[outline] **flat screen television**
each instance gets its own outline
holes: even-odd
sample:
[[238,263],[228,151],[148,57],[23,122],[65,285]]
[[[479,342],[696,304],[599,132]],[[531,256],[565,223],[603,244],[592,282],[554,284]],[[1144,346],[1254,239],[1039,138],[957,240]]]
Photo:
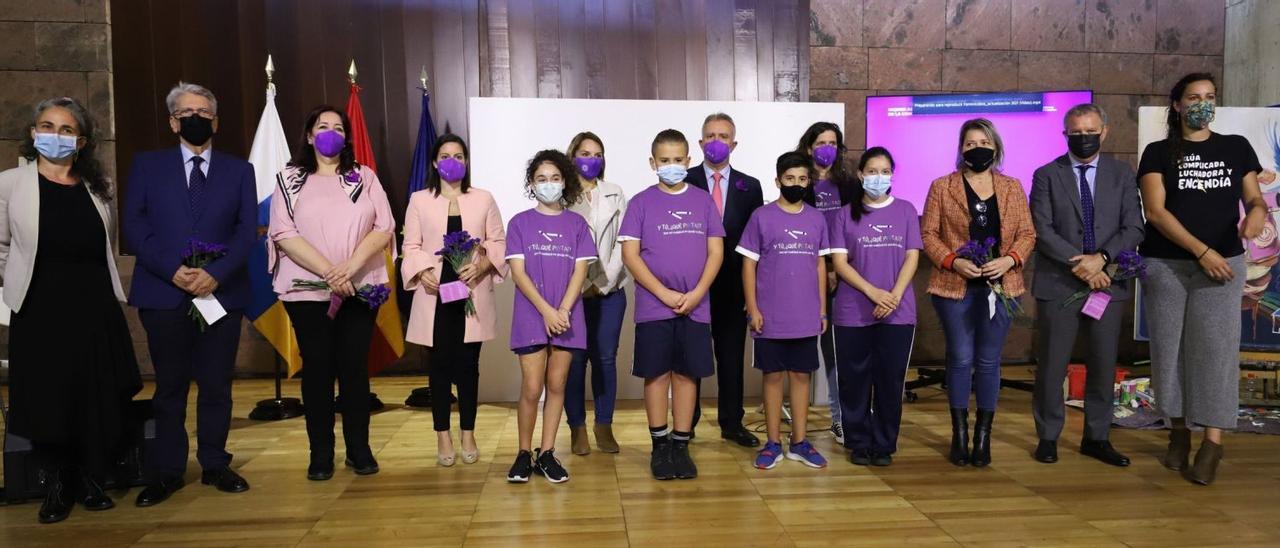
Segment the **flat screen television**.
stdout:
[[908,200],[922,212],[930,183],[935,179],[955,170],[959,140],[959,128],[967,119],[983,117],[993,122],[1004,144],[1005,154],[1002,172],[1020,180],[1025,190],[1029,193],[1035,169],[1066,152],[1066,141],[1062,134],[1064,114],[1073,106],[1092,101],[1092,91],[1062,91],[935,95],[872,96],[866,99],[866,147],[883,146],[893,155],[896,164],[892,193],[896,197]]

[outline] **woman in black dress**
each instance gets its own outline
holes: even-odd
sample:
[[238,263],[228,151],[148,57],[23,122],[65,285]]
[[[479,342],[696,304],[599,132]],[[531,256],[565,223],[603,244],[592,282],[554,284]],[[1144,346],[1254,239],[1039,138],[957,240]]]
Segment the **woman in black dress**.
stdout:
[[11,402],[8,431],[32,441],[40,461],[47,495],[38,515],[42,524],[65,520],[77,499],[88,510],[105,510],[115,506],[100,485],[124,447],[128,403],[141,387],[132,341],[120,303],[124,299],[111,248],[111,188],[95,155],[97,142],[92,121],[83,107],[70,97],[44,100],[35,108],[35,120],[19,152],[31,163],[0,173],[0,265],[4,278],[4,301],[13,311],[10,330]]

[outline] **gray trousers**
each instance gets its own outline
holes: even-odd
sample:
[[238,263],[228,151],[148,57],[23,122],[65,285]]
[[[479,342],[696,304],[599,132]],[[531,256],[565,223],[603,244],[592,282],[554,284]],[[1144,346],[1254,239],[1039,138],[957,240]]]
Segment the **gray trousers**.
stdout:
[[1119,339],[1124,309],[1129,303],[1125,301],[1112,301],[1099,321],[1085,316],[1081,312],[1086,297],[1066,307],[1061,306],[1066,299],[1037,300],[1038,328],[1038,360],[1032,404],[1037,434],[1040,440],[1056,441],[1062,430],[1065,418],[1065,405],[1062,387],[1078,332],[1083,330],[1088,333],[1089,347],[1086,364],[1085,415],[1084,439],[1095,441],[1107,440],[1112,420],[1115,374]]
[[1143,282],[1144,310],[1149,332],[1152,363],[1152,385],[1158,410],[1169,417],[1185,419],[1188,424],[1225,429],[1236,428],[1239,402],[1239,349],[1241,325],[1241,301],[1246,271],[1244,254],[1227,259],[1234,273],[1233,279],[1223,285],[1207,277],[1194,260],[1147,259],[1147,279]]

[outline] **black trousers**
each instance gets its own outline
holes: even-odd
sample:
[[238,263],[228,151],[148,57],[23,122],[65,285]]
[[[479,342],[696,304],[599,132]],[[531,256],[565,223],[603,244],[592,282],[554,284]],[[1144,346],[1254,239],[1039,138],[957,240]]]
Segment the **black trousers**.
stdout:
[[343,434],[347,457],[354,459],[371,455],[368,443],[369,417],[369,384],[367,357],[377,312],[355,298],[346,298],[333,320],[327,316],[328,301],[285,302],[285,307],[296,334],[303,363],[302,393],[312,462],[331,462],[335,451],[334,383],[336,378],[341,394]]
[[477,412],[480,342],[465,343],[465,309],[462,300],[451,303],[437,303],[433,329],[433,346],[427,349],[429,364],[429,382],[432,392],[433,429],[438,432],[450,430],[451,401],[449,396],[452,384],[457,386],[460,430],[474,431]]
[[147,475],[154,480],[182,476],[186,469],[189,447],[188,435],[185,427],[189,388],[193,379],[198,387],[196,432],[197,440],[197,459],[202,469],[211,470],[230,465],[233,456],[225,449],[231,421],[232,405],[231,389],[243,315],[242,311],[232,311],[202,332],[189,316],[189,309],[184,306],[172,310],[140,309],[139,316],[148,336],[148,345],[154,368],[156,387],[152,402],[156,431],[154,440],[146,457]]
[[[741,426],[744,417],[743,398],[744,357],[748,323],[745,308],[745,298],[742,293],[740,274],[734,277],[724,277],[713,284],[710,294],[712,339],[715,358],[718,390],[718,425],[722,428],[736,428]],[[701,380],[697,380],[699,401],[695,409],[692,425],[696,428],[701,416],[700,394]]]

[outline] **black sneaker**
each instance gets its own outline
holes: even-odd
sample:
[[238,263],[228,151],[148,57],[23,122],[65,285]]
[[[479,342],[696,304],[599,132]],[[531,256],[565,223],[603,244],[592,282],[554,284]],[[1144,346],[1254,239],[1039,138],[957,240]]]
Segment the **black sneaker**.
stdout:
[[545,451],[540,451],[534,465],[534,472],[545,477],[550,482],[554,484],[569,481],[569,475],[560,462],[554,455],[554,449]]
[[860,466],[867,466],[871,464],[872,458],[868,450],[863,450],[855,449],[850,451],[849,459],[852,464]]
[[521,450],[517,456],[507,475],[507,481],[511,483],[524,483],[528,482],[534,471],[534,461],[532,453],[526,450]]
[[673,442],[672,446],[671,459],[677,479],[693,479],[697,477],[697,469],[690,456],[688,442]]
[[882,454],[872,454],[870,458],[870,466],[885,467],[892,465],[892,458],[890,455]]
[[676,472],[672,460],[672,443],[669,441],[660,441],[655,443],[651,455],[651,472],[654,478],[658,480],[670,480],[676,478]]

